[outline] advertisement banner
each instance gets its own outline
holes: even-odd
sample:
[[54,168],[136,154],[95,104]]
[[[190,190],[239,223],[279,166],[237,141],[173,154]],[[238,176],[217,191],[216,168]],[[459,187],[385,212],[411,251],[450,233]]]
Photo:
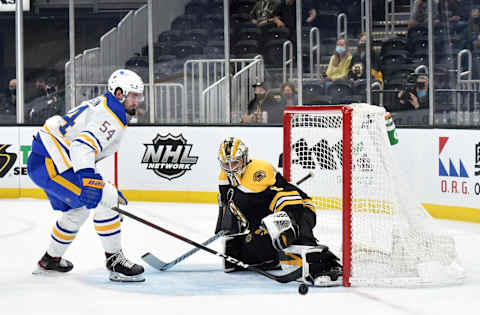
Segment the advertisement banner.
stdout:
[[9,193],[13,193],[13,190],[17,190],[17,194],[20,186],[19,183],[19,177],[21,156],[19,142],[18,129],[10,127],[0,127],[0,188],[4,189],[13,189]]
[[241,138],[247,144],[251,157],[267,160],[276,165],[282,151],[283,137],[281,128],[250,127],[132,127],[127,130],[127,134],[119,152],[119,169],[118,176],[120,189],[148,190],[187,191],[214,192],[218,189],[217,182],[219,171],[219,166],[217,158],[220,141],[229,136]]

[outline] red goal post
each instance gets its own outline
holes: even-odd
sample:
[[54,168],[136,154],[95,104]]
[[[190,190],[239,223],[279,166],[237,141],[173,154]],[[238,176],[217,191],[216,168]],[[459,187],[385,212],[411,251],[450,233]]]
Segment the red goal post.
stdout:
[[294,182],[313,171],[316,175],[300,187],[312,197],[317,209],[317,225],[314,231],[320,243],[327,245],[343,261],[343,286],[389,286],[406,287],[458,283],[464,280],[464,271],[458,263],[453,237],[440,230],[432,218],[408,190],[396,165],[388,139],[385,123],[385,110],[381,107],[364,104],[328,106],[300,106],[286,107],[284,113],[284,127],[283,174],[288,181]]

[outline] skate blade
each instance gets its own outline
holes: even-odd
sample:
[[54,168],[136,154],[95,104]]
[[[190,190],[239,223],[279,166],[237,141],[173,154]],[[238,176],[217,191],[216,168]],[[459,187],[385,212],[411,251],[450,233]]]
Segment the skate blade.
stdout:
[[145,279],[143,275],[129,276],[124,275],[117,272],[111,272],[110,275],[109,279],[112,281],[117,282],[143,282],[146,280]]
[[341,286],[343,285],[343,281],[342,276],[339,276],[337,280],[333,281],[331,279],[329,276],[318,276],[314,281],[314,282],[313,286],[324,287],[328,287]]
[[41,276],[45,276],[52,277],[61,276],[66,274],[66,272],[61,272],[54,270],[48,270],[43,268],[39,266],[38,266],[32,271],[32,275]]

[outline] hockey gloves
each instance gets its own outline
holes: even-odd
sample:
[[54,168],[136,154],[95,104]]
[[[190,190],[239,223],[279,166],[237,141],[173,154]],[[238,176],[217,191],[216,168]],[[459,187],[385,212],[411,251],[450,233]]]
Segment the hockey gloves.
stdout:
[[124,196],[121,191],[118,191],[118,196],[119,204],[124,205],[128,205],[128,201]]
[[90,168],[85,168],[87,169],[82,169],[76,172],[77,177],[78,176],[81,186],[81,192],[79,198],[85,205],[88,209],[96,208],[101,200],[104,186],[104,182],[101,175],[94,172],[94,169]]
[[272,244],[274,248],[280,251],[286,248],[292,244],[297,240],[298,234],[298,228],[285,211],[279,211],[279,212],[271,214],[262,219],[261,224],[262,229],[267,230],[272,240]]

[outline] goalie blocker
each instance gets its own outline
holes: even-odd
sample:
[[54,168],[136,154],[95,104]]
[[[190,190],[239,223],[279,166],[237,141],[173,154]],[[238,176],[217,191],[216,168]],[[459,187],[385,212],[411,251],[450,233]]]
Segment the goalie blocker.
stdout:
[[[219,213],[217,221],[216,232],[222,230],[226,232],[225,241],[225,254],[245,262],[263,270],[276,270],[281,269],[280,261],[303,268],[301,280],[309,284],[316,284],[315,279],[327,275],[332,275],[331,279],[335,279],[341,276],[341,265],[338,263],[339,259],[324,246],[319,245],[313,235],[312,230],[316,223],[315,208],[309,196],[296,186],[286,181],[269,162],[248,158],[248,149],[240,139],[228,138],[221,143],[218,155],[221,168],[219,179]],[[233,272],[242,268],[225,261],[225,272]]]

